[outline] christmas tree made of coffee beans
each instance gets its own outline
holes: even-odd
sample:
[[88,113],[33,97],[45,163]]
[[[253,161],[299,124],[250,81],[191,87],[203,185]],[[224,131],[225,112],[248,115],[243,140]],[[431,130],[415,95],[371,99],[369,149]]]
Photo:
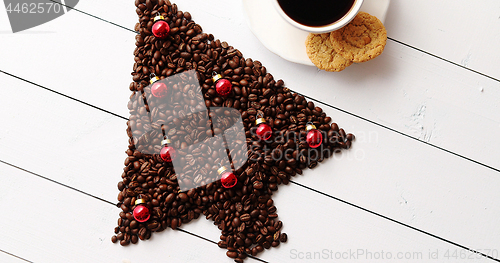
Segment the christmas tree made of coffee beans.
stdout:
[[313,168],[320,162],[342,149],[348,149],[354,137],[338,127],[321,109],[287,88],[282,80],[275,81],[260,62],[244,57],[240,51],[202,31],[201,26],[192,21],[190,13],[179,10],[167,0],[135,0],[139,21],[134,29],[137,31],[133,80],[129,87],[132,92],[128,106],[130,113],[127,130],[129,141],[122,180],[118,184],[118,206],[122,209],[112,241],[125,246],[150,238],[153,232],[160,232],[169,227],[175,229],[203,215],[214,222],[222,232],[219,247],[227,249],[227,256],[240,263],[249,255],[256,256],[265,249],[278,246],[287,240],[271,196],[280,184],[288,184],[291,178],[306,168]]

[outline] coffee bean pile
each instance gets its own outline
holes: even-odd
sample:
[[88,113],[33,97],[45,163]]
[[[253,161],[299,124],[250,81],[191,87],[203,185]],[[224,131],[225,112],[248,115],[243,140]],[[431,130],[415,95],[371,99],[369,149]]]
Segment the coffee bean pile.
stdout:
[[[227,249],[227,256],[241,263],[249,254],[254,256],[263,251],[287,241],[287,235],[282,232],[283,222],[277,219],[277,210],[271,197],[280,184],[288,184],[293,176],[301,174],[303,169],[315,167],[320,162],[342,149],[349,149],[355,135],[348,134],[335,123],[321,109],[300,95],[290,91],[281,80],[275,80],[260,62],[244,57],[240,51],[202,31],[201,26],[195,23],[188,12],[179,11],[176,5],[166,0],[135,0],[139,21],[134,28],[137,32],[133,80],[129,88],[132,92],[128,106],[130,113],[127,130],[129,141],[122,180],[118,184],[118,205],[121,209],[113,241],[125,246],[149,239],[153,232],[159,232],[169,228],[175,229],[203,215],[214,222],[221,231],[219,247]],[[169,37],[162,40],[156,39],[151,32],[154,17],[158,14],[163,15],[171,29]],[[213,72],[219,73],[233,84],[233,93],[225,98],[217,95],[212,78]],[[306,141],[306,124],[311,122],[324,134],[321,146],[314,149],[309,147]],[[158,98],[152,96],[149,82],[152,73],[158,76],[169,88],[168,97]],[[168,163],[160,159],[161,141],[166,135],[172,142],[171,146],[177,150],[176,162]],[[239,182],[232,188],[223,188],[217,170],[222,166],[231,167]],[[142,223],[135,220],[132,214],[137,199],[143,199],[151,212],[150,220]],[[262,115],[274,132],[269,140],[261,140],[255,133],[255,119]]]

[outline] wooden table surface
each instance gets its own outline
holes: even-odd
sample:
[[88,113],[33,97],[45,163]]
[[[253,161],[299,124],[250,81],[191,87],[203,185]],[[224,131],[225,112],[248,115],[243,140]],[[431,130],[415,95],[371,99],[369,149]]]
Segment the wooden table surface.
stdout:
[[[272,195],[290,241],[245,262],[500,262],[500,11],[500,0],[470,1],[466,0],[418,1],[392,0],[385,23],[389,38],[384,53],[370,62],[354,65],[339,73],[324,72],[312,67],[291,63],[271,53],[258,41],[247,26],[240,1],[174,0],[180,10],[189,11],[204,30],[238,48],[245,56],[261,61],[276,79],[283,79],[288,87],[309,97],[342,127],[358,136],[352,148],[327,160],[313,170],[308,170]],[[135,45],[134,27],[137,17],[133,1],[109,1],[81,0],[75,10],[40,26],[18,33],[12,33],[6,13],[0,9],[0,95],[0,198],[2,215],[0,219],[0,262],[232,262],[215,243],[219,240],[220,230],[204,217],[182,226],[180,231],[166,230],[139,244],[125,247],[110,242],[120,209],[115,206],[128,140],[126,133],[127,106]]]

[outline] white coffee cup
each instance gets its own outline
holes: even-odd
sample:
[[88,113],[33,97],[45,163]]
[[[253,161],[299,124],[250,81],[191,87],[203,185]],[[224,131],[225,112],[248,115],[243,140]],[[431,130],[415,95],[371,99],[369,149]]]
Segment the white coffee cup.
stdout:
[[[277,0],[271,0],[275,8],[280,15],[289,23],[297,28],[301,29],[301,30],[313,33],[325,33],[329,32],[334,31],[343,27],[349,23],[358,13],[362,5],[364,0],[355,0],[349,11],[341,18],[334,22],[323,26],[309,26],[299,23],[288,16],[283,10]],[[305,0],[303,5],[307,5],[307,0]]]

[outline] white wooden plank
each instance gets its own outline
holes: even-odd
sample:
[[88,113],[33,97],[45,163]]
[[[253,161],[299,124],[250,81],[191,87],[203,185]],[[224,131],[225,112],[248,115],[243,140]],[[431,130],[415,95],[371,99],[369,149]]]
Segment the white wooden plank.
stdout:
[[[0,164],[2,181],[0,199],[4,205],[4,211],[9,211],[9,217],[1,217],[0,222],[4,229],[0,239],[0,248],[18,256],[37,262],[203,262],[232,262],[225,256],[225,252],[214,244],[178,231],[166,231],[154,234],[150,240],[126,247],[111,243],[110,238],[118,209],[108,204],[6,165]],[[270,262],[288,262],[295,257],[301,257],[301,253],[319,251],[326,249],[338,252],[354,251],[390,254],[396,257],[398,253],[416,253],[417,260],[402,260],[398,262],[420,262],[431,251],[437,251],[442,257],[446,251],[460,251],[459,248],[368,214],[297,186],[290,185],[284,188],[274,196],[281,219],[285,221],[284,229],[289,235],[289,241],[278,248],[270,250],[258,255]],[[188,230],[195,229],[207,234],[208,238],[218,240],[218,229],[208,221],[200,219],[184,226]],[[356,259],[347,257],[346,262],[373,262],[358,255]],[[317,260],[298,260],[302,262],[316,262]],[[489,262],[481,258],[473,262]],[[454,260],[454,262],[471,262],[467,260]],[[250,259],[245,262],[256,262]],[[321,210],[317,207],[327,208]]]
[[[117,192],[116,185],[123,171],[123,162],[126,156],[125,151],[128,145],[128,138],[126,134],[126,120],[108,114],[12,77],[0,73],[1,89],[3,94],[11,93],[11,95],[0,96],[0,108],[2,112],[2,124],[0,128],[0,160],[13,164],[56,181],[72,186],[112,202],[116,201]],[[110,186],[114,186],[114,191],[109,191]]]
[[326,107],[325,111],[340,124],[345,123],[344,128],[358,135],[350,150],[337,154],[314,169],[305,171],[304,175],[295,177],[297,182],[359,206],[446,239],[472,248],[495,247],[500,243],[500,226],[492,223],[500,214],[500,210],[498,206],[500,182],[499,173],[424,144],[407,138],[373,125],[368,125],[364,122]]
[[385,24],[387,28],[389,37],[426,51],[458,64],[491,76],[500,80],[500,66],[498,62],[500,58],[498,47],[500,43],[500,35],[495,33],[500,31],[500,2],[494,0],[472,1],[463,0],[451,1],[439,1],[426,0],[422,1],[392,1],[389,8]]
[[[178,0],[179,9],[189,11],[205,30],[239,48],[246,56],[260,60],[275,77],[284,79],[290,88],[406,134],[462,155],[500,170],[500,163],[495,156],[500,155],[500,148],[496,146],[500,139],[496,136],[500,131],[500,107],[497,102],[500,97],[500,83],[396,43],[389,41],[384,54],[373,61],[353,66],[340,73],[329,73],[310,67],[289,63],[266,50],[251,33],[246,25],[240,2],[228,1],[215,5],[205,1],[186,1]],[[30,34],[28,29],[25,34],[7,34],[3,40],[8,48],[3,49],[0,54],[7,59],[0,61],[0,68],[31,80],[110,111],[126,116],[125,104],[133,61],[131,54],[134,48],[134,33],[76,12],[70,13],[35,29],[56,32],[48,34]],[[77,8],[121,25],[133,25],[137,20],[134,5],[121,5],[105,8],[109,3],[87,1],[79,4]],[[61,43],[71,48],[53,54],[54,47]],[[30,63],[20,63],[21,58],[34,58],[38,58]],[[24,51],[13,56],[11,50],[22,47]],[[482,37],[494,42],[494,37],[490,34]],[[493,57],[500,53],[496,49],[488,53]],[[481,127],[481,136],[472,136],[478,134],[477,127]],[[98,39],[98,41],[84,41],[84,39]],[[36,49],[30,44],[36,40]],[[60,68],[54,77],[54,68]],[[75,83],[79,88],[74,87],[67,83]],[[73,57],[68,65],[67,57]]]
[[[289,234],[289,242],[280,246],[280,251],[274,249],[262,254],[262,258],[270,262],[319,262],[323,260],[327,262],[378,262],[389,262],[393,260],[397,262],[431,262],[435,259],[429,256],[429,252],[437,254],[436,262],[445,262],[450,259],[445,258],[446,252],[461,251],[454,246],[431,237],[420,234],[413,230],[395,224],[367,213],[363,213],[358,209],[342,205],[332,199],[317,195],[312,195],[310,191],[294,185],[283,186],[274,197],[280,218],[285,222],[283,231]],[[492,260],[475,256],[462,261],[487,262]],[[313,255],[311,259],[307,258],[308,252]],[[451,259],[458,262],[462,259]],[[281,250],[285,250],[285,258]]]
[[[89,14],[103,20],[108,21],[117,25],[124,28],[128,28],[130,30],[134,30],[135,25],[138,21],[137,17],[136,8],[133,2],[117,5],[117,2],[113,1],[106,1],[106,2],[95,0],[80,1],[75,8],[76,9],[81,12]],[[177,1],[170,1],[173,3],[177,3]]]
[[[415,227],[464,245],[479,249],[500,243],[500,227],[489,223],[500,216],[500,208],[495,204],[500,197],[497,190],[500,185],[498,173],[408,138],[345,114],[324,108],[329,114],[349,131],[359,135],[351,150],[324,162],[320,167],[313,171],[306,171],[306,176],[299,176],[297,181],[313,188]],[[123,120],[109,115],[12,78],[2,77],[2,81],[22,92],[14,92],[7,100],[5,95],[0,103],[4,109],[22,109],[5,118],[0,135],[0,159],[112,202],[116,200],[116,184],[120,179],[126,141]],[[39,133],[37,139],[31,140],[35,131]],[[42,151],[51,158],[40,158]],[[464,225],[475,226],[464,229]]]
[[[123,116],[127,114],[126,104],[130,95],[126,91],[132,79],[130,74],[134,62],[133,53],[135,46],[134,33],[125,30],[78,12],[71,11],[66,14],[54,20],[31,29],[14,34],[7,32],[10,28],[8,23],[1,25],[0,29],[3,33],[0,41],[2,48],[0,52],[0,69],[50,88],[64,94],[81,100]],[[5,16],[5,13],[0,12],[0,16]]]
[[[179,231],[166,231],[161,234],[154,235],[149,241],[125,247],[112,243],[110,239],[113,233],[119,209],[111,205],[11,167],[0,163],[0,176],[2,183],[0,187],[0,200],[3,204],[2,209],[9,212],[8,216],[1,216],[2,234],[0,238],[0,249],[34,262],[108,262],[112,263],[141,262],[201,262],[208,258],[213,262],[229,262],[224,250],[220,249],[215,244]],[[258,262],[249,258],[248,262]]]

